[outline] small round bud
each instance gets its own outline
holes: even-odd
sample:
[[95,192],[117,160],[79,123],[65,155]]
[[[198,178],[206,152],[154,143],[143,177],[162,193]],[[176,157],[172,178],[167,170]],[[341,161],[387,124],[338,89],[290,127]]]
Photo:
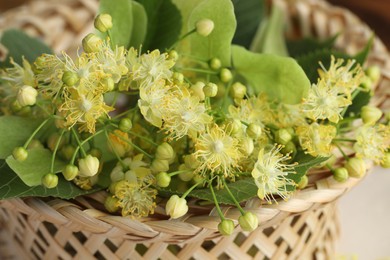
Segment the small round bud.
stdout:
[[63,173],[64,178],[68,181],[70,181],[72,180],[78,175],[79,171],[78,167],[74,165],[70,164],[69,164],[67,165],[66,165],[62,173]]
[[184,82],[184,76],[183,74],[178,72],[174,72],[172,76],[173,79],[176,84],[179,84]]
[[158,159],[154,159],[152,163],[151,168],[154,172],[167,172],[169,169],[169,164],[168,160]]
[[198,97],[200,101],[203,101],[205,99],[205,95],[203,91],[203,89],[205,85],[204,83],[199,81],[200,82],[197,82],[193,85],[190,87],[190,89],[194,95]]
[[21,162],[26,160],[28,156],[28,152],[25,148],[21,147],[17,147],[14,149],[12,154],[15,160]]
[[228,236],[232,234],[235,228],[234,223],[232,220],[228,219],[223,219],[218,225],[218,229],[221,234],[225,236]]
[[132,123],[131,119],[127,118],[124,118],[120,120],[119,125],[119,129],[123,132],[129,132],[132,128]]
[[349,175],[348,174],[348,170],[346,168],[342,167],[341,167],[339,168],[338,168],[333,171],[333,175],[334,179],[338,182],[344,182],[348,179]]
[[194,176],[194,174],[192,170],[187,168],[185,164],[181,164],[179,167],[179,171],[185,171],[180,173],[178,175],[179,179],[185,182],[188,182],[192,180]]
[[238,220],[239,224],[241,227],[243,231],[247,231],[251,232],[255,230],[258,226],[259,222],[257,215],[256,215],[251,212],[245,212],[245,214],[240,216]]
[[158,159],[165,160],[169,160],[175,157],[175,153],[171,145],[166,142],[164,142],[157,147],[156,152],[156,158]]
[[94,157],[99,158],[97,159],[101,160],[103,155],[101,150],[98,148],[93,148],[89,150],[88,153]]
[[62,80],[62,81],[65,85],[70,86],[74,86],[79,80],[78,74],[72,71],[66,71],[63,73]]
[[282,153],[285,154],[290,154],[290,155],[293,159],[297,153],[297,149],[295,144],[293,144],[295,143],[291,141],[284,145],[284,146],[282,150]]
[[104,14],[100,14],[95,18],[94,23],[94,27],[101,32],[103,32],[103,33],[112,28],[113,24],[111,15],[102,13]]
[[[60,135],[60,134],[56,132],[52,134],[51,134],[48,139],[47,141],[47,145],[50,150],[53,151],[55,150],[58,140],[60,143],[58,145],[58,149],[60,149],[64,146],[65,142],[65,138],[64,140]],[[61,140],[58,139],[60,139],[61,137]]]
[[99,38],[99,37],[92,33],[90,33],[85,37],[83,38],[82,43],[82,44],[84,51],[88,53],[97,52],[99,51],[101,46],[103,43],[102,39]]
[[280,129],[275,132],[275,140],[277,143],[285,145],[292,140],[292,136],[288,130],[286,129]]
[[230,92],[231,96],[235,99],[243,99],[245,97],[247,90],[246,86],[239,82],[235,82],[231,87],[231,91]]
[[360,86],[360,87],[364,90],[362,91],[369,92],[372,90],[373,86],[373,82],[368,76],[364,76],[361,81]]
[[212,58],[209,62],[209,66],[211,69],[216,71],[220,69],[222,65],[221,60],[217,58]]
[[167,200],[165,211],[166,209],[166,214],[170,216],[172,219],[176,219],[183,216],[188,212],[188,208],[187,201],[183,198],[181,198],[177,195],[172,195],[168,201]]
[[160,187],[164,187],[162,188],[168,187],[171,181],[171,177],[165,172],[161,172],[157,174],[156,177],[157,185]]
[[371,66],[367,68],[365,72],[367,76],[371,79],[372,82],[376,83],[379,79],[381,75],[381,69],[377,66]]
[[217,95],[218,91],[218,86],[214,83],[208,82],[210,83],[207,83],[205,87],[203,89],[204,95],[207,97],[215,97]]
[[242,130],[242,124],[240,120],[236,119],[227,119],[226,121],[225,128],[226,132],[231,135],[234,135],[238,133]]
[[390,168],[390,152],[386,152],[388,153],[385,153],[380,164],[383,168]]
[[43,144],[38,140],[36,139],[32,139],[30,143],[28,144],[27,149],[42,148],[44,148]]
[[308,183],[308,178],[305,174],[300,180],[297,187],[302,190],[303,189],[306,187],[307,187]]
[[196,26],[196,32],[200,35],[204,37],[206,37],[213,31],[214,27],[214,23],[212,20],[208,19],[202,19],[197,22],[195,28]]
[[366,165],[363,159],[358,158],[354,157],[354,158],[349,159],[347,163],[345,164],[345,168],[346,168],[349,174],[349,176],[357,178],[360,178],[364,176],[366,172]]
[[183,157],[185,165],[186,168],[189,169],[196,169],[200,164],[200,163],[193,154],[189,154],[191,155],[186,155]]
[[[121,166],[118,166],[114,167],[110,174],[110,178],[112,183],[118,182],[124,179],[125,177],[125,172],[124,174],[123,169]],[[116,193],[114,192],[110,191],[112,192],[110,193]]]
[[379,108],[371,106],[363,106],[361,110],[361,117],[364,123],[364,124],[373,125],[382,117],[383,113]]
[[99,159],[91,155],[88,155],[84,158],[79,160],[79,176],[84,177],[91,177],[97,174],[100,166]]
[[251,155],[254,149],[254,144],[253,139],[248,137],[244,137],[241,141],[241,145],[242,151],[243,151],[245,155]]
[[256,139],[261,136],[262,130],[261,126],[260,126],[256,124],[252,123],[247,127],[246,132],[249,137],[253,139]]
[[17,100],[18,102],[22,107],[27,106],[31,106],[35,104],[36,102],[36,98],[38,94],[38,91],[34,88],[30,86],[26,85],[25,85],[19,89],[17,96]]
[[179,59],[179,55],[177,51],[175,50],[171,50],[170,52],[169,50],[168,57],[168,58],[174,61],[177,61]]
[[45,187],[49,189],[54,188],[58,185],[58,176],[52,173],[51,173],[44,175],[42,178],[42,183]]
[[117,212],[119,210],[119,206],[118,199],[116,197],[112,196],[108,196],[105,201],[104,204],[105,207],[108,212],[113,213]]
[[115,88],[115,82],[113,78],[111,77],[106,77],[100,81],[100,83],[103,88],[105,92],[110,92],[114,90]]
[[231,81],[233,77],[233,76],[230,70],[226,68],[222,68],[219,75],[221,81],[225,83],[227,83]]

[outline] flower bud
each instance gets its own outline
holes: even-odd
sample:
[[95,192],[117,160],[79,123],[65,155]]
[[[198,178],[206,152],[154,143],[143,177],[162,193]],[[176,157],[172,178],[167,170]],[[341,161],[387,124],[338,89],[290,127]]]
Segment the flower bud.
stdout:
[[304,189],[308,184],[308,178],[305,174],[304,176],[302,176],[299,182],[297,187],[299,188],[297,189]]
[[183,216],[188,212],[188,208],[187,201],[183,198],[181,198],[177,195],[172,195],[168,201],[167,200],[165,211],[166,209],[166,214],[170,216],[172,219],[176,219]]
[[79,160],[79,176],[84,177],[91,177],[97,174],[99,169],[99,159],[91,155],[88,155],[84,158]]
[[204,83],[199,81],[200,82],[197,82],[193,85],[190,87],[190,89],[194,95],[198,97],[200,101],[203,101],[205,99],[205,95],[203,89],[205,85]]
[[132,129],[132,123],[131,119],[127,118],[124,118],[120,120],[119,125],[119,129],[123,132],[127,133],[128,132]]
[[[64,146],[65,142],[65,138],[64,140],[60,135],[59,133],[55,132],[50,135],[47,141],[47,145],[50,150],[53,151],[54,151],[57,145],[57,142],[60,141],[60,143],[58,145],[58,149],[60,149]],[[61,137],[61,140],[58,139],[60,139]]]
[[118,199],[116,197],[109,195],[105,200],[104,205],[107,211],[111,213],[114,213],[118,211],[119,210],[119,206]]
[[184,75],[183,74],[178,72],[174,72],[172,76],[172,77],[174,81],[174,83],[179,84],[183,83],[184,79]]
[[177,51],[175,50],[171,50],[170,52],[169,50],[168,57],[168,58],[174,61],[177,61],[179,59],[179,55]]
[[200,164],[200,163],[193,154],[188,154],[190,155],[185,155],[183,159],[184,159],[185,167],[188,169],[196,169]]
[[252,123],[251,123],[246,130],[247,135],[251,138],[253,139],[257,139],[261,135],[262,131],[261,127],[259,125]]
[[17,96],[17,100],[18,102],[22,107],[27,106],[31,106],[35,104],[36,102],[36,98],[38,94],[38,91],[34,88],[30,86],[26,85],[25,85],[19,89]]
[[88,53],[97,52],[99,51],[101,46],[103,43],[102,39],[99,38],[99,37],[92,33],[90,33],[82,39],[82,44],[84,51]]
[[222,65],[221,60],[217,58],[212,58],[209,62],[209,66],[211,69],[216,71],[220,69]]
[[231,91],[230,92],[231,96],[235,99],[243,99],[245,97],[247,89],[246,86],[239,82],[235,82],[231,87]]
[[192,180],[194,176],[194,174],[192,170],[187,168],[185,164],[181,164],[178,170],[184,172],[179,173],[178,176],[182,181],[187,182]]
[[169,169],[169,164],[168,160],[158,159],[154,159],[152,163],[151,168],[154,172],[167,172]]
[[54,188],[58,185],[58,176],[52,173],[51,173],[44,175],[42,178],[42,183],[45,187],[49,189]]
[[78,74],[74,72],[70,71],[66,71],[63,73],[62,80],[62,81],[65,85],[70,86],[74,86],[79,80]]
[[371,106],[363,106],[361,110],[361,117],[364,123],[364,124],[373,125],[381,118],[383,114],[381,110],[378,108]]
[[368,76],[364,76],[361,81],[360,86],[360,87],[364,90],[362,91],[369,92],[372,90],[373,86],[373,82]]
[[171,177],[165,172],[161,172],[157,174],[156,177],[157,185],[160,187],[164,187],[162,188],[168,187],[171,181]]
[[220,76],[220,80],[225,83],[227,83],[231,81],[233,77],[233,76],[230,70],[226,68],[222,68],[219,75]]
[[238,220],[239,224],[241,227],[243,231],[247,231],[251,232],[255,230],[258,226],[259,223],[257,215],[256,215],[251,212],[245,212],[245,214],[240,216]]
[[38,140],[36,139],[32,139],[30,143],[28,144],[27,149],[42,148],[44,148],[43,144]]
[[204,37],[206,37],[213,31],[214,27],[214,23],[212,20],[208,19],[202,19],[197,22],[195,28],[196,26],[196,32],[200,35]]
[[103,32],[103,33],[112,28],[113,24],[111,15],[103,13],[97,16],[94,21],[94,27],[101,32]]
[[384,168],[390,168],[390,152],[388,152],[384,154],[384,157],[383,157],[380,165]]
[[248,137],[244,137],[241,141],[241,147],[244,154],[248,156],[251,155],[254,149],[254,144],[253,139],[252,139]]
[[166,142],[164,142],[157,147],[156,152],[156,158],[158,159],[165,160],[169,160],[175,157],[175,153],[171,145]]
[[357,178],[360,178],[364,176],[366,172],[366,165],[363,159],[358,158],[354,157],[354,158],[349,159],[347,163],[345,164],[345,168],[346,168],[349,174],[349,176]]
[[26,160],[28,156],[28,152],[25,148],[21,147],[17,147],[14,149],[12,154],[15,160],[21,162]]
[[70,164],[69,164],[67,165],[66,165],[62,173],[63,173],[64,178],[68,181],[70,181],[72,180],[78,175],[79,171],[78,167],[74,165]]
[[344,182],[348,179],[349,175],[348,174],[348,170],[346,168],[342,167],[341,167],[339,168],[338,168],[333,171],[333,175],[334,179],[338,182]]
[[110,92],[114,90],[115,86],[115,82],[113,78],[111,77],[106,77],[102,79],[100,83],[103,88],[104,91],[106,92]]
[[232,234],[235,228],[234,223],[232,220],[228,219],[223,219],[218,225],[218,229],[221,234],[225,236],[228,236]]
[[282,153],[285,154],[290,154],[290,155],[293,159],[297,153],[297,149],[295,144],[293,144],[295,143],[291,141],[289,142],[285,145],[284,146],[282,150]]
[[365,72],[367,76],[371,79],[372,82],[376,83],[379,79],[381,75],[381,71],[379,67],[377,66],[371,66],[367,68]]
[[238,133],[242,130],[242,124],[240,120],[236,119],[229,119],[226,121],[226,125],[225,129],[228,134],[233,135],[237,134]]
[[280,129],[275,132],[275,140],[277,143],[285,145],[292,140],[292,136],[288,130],[286,129]]
[[[124,179],[125,177],[125,172],[124,174],[123,169],[122,167],[118,165],[119,166],[114,167],[111,172],[110,175],[111,182],[118,182]],[[110,192],[113,193],[115,192]]]
[[210,82],[208,83],[207,83],[205,87],[203,89],[204,95],[207,97],[215,97],[217,95],[218,91],[218,86],[215,84]]

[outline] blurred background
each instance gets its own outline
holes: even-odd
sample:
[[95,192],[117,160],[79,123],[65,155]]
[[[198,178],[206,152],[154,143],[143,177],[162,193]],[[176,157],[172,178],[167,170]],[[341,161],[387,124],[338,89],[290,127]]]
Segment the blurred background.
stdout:
[[[337,246],[338,258],[347,260],[357,259],[364,260],[385,259],[390,260],[390,226],[389,222],[390,210],[390,202],[387,201],[390,196],[390,170],[377,167],[376,166],[363,182],[342,198],[339,203],[341,227],[341,234],[339,242]],[[368,24],[390,49],[390,0],[327,0],[332,4],[345,7],[352,11]],[[6,10],[32,0],[0,0],[0,14]]]

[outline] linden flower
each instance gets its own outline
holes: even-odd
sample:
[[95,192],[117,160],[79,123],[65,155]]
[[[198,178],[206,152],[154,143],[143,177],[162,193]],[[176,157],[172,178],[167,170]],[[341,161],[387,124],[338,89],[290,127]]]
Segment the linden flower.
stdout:
[[379,124],[374,126],[364,125],[359,128],[356,133],[356,141],[357,141],[354,145],[354,149],[356,152],[356,156],[360,158],[366,158],[374,160],[376,163],[380,163],[384,159],[386,151],[390,148],[390,126],[388,125]]
[[2,80],[7,82],[10,86],[18,88],[24,86],[22,85],[36,86],[36,82],[34,74],[31,68],[31,66],[29,62],[23,57],[23,67],[16,63],[14,61],[11,57],[10,59],[10,63],[14,66],[13,67],[2,70],[0,75]]
[[148,122],[157,127],[161,128],[162,124],[163,110],[165,107],[169,86],[166,85],[164,80],[160,80],[155,82],[148,87],[140,87],[140,98],[138,101],[138,105],[140,109],[141,113]]
[[59,59],[54,55],[44,54],[37,58],[34,64],[36,69],[36,77],[38,82],[38,86],[42,93],[47,96],[51,97],[56,96],[59,92],[63,85],[62,78],[64,72],[65,64]]
[[329,156],[332,150],[332,141],[336,136],[337,131],[335,127],[331,125],[321,125],[317,123],[312,123],[311,125],[299,126],[296,131],[297,136],[298,135],[300,143],[305,152],[313,156]]
[[276,199],[274,198],[274,194],[277,194],[285,200],[289,198],[291,191],[288,191],[288,186],[296,186],[295,182],[287,177],[288,174],[295,173],[294,164],[286,164],[285,162],[291,158],[287,155],[281,155],[280,150],[284,147],[275,145],[269,152],[265,153],[264,148],[259,151],[257,160],[252,171],[252,176],[258,188],[258,195],[260,199],[264,199],[268,201],[268,203],[272,203],[272,200],[276,202]]
[[97,119],[104,115],[108,115],[108,113],[114,109],[104,103],[103,96],[102,94],[96,94],[92,92],[88,92],[84,93],[72,88],[71,87],[68,91],[64,92],[65,101],[59,109],[60,112],[65,112],[66,118],[66,126],[71,127],[77,123],[81,124],[80,131],[87,131],[91,133],[95,133],[95,125]]
[[208,169],[212,173],[207,177],[213,177],[214,174],[223,174],[223,177],[228,178],[234,178],[234,170],[240,167],[238,165],[243,156],[240,150],[240,145],[238,139],[231,137],[222,129],[219,126],[215,125],[205,131],[207,132],[200,135],[195,142],[195,151],[194,155],[200,163],[196,171],[202,175],[205,176]]
[[339,93],[344,94],[350,97],[350,95],[354,90],[358,88],[364,77],[364,73],[359,64],[356,64],[356,60],[348,60],[346,65],[344,59],[337,59],[337,61],[333,55],[331,58],[331,63],[329,69],[325,68],[321,62],[320,65],[322,69],[318,71],[321,79],[323,79],[328,86],[332,86],[332,88],[336,88]]
[[312,88],[309,91],[307,98],[304,99],[302,106],[303,110],[309,118],[314,120],[323,119],[321,120],[328,119],[333,123],[337,123],[342,118],[341,113],[345,107],[352,103],[350,99],[342,95],[339,95],[339,89],[335,87],[329,86],[326,83],[324,79],[321,79],[317,84],[313,84]]
[[108,147],[109,149],[120,157],[123,157],[132,147],[129,143],[131,142],[127,133],[123,132],[118,129],[117,129],[110,133],[109,134],[108,143]]
[[125,55],[126,55],[126,51],[123,46],[119,47],[116,46],[114,51],[109,45],[109,42],[105,42],[102,47],[100,51],[96,53],[95,59],[101,69],[107,74],[111,76],[115,83],[118,83],[122,76],[128,72],[128,69],[125,64],[126,60]]
[[133,80],[139,81],[141,87],[146,87],[150,85],[155,81],[162,79],[169,79],[172,75],[172,71],[170,70],[175,64],[173,60],[167,60],[168,55],[164,53],[165,54],[160,54],[159,50],[155,50],[150,53],[142,54],[139,58],[137,63],[135,63],[134,60],[127,61],[132,65],[131,68]]
[[276,108],[273,113],[275,117],[274,118],[272,124],[278,127],[279,128],[287,128],[306,124],[306,119],[303,113],[302,112],[300,104],[296,105],[286,104],[280,103]]
[[185,87],[176,87],[170,94],[167,98],[167,106],[166,106],[163,118],[164,120],[164,129],[171,133],[173,138],[178,139],[186,135],[196,138],[197,133],[205,131],[205,125],[209,124],[212,120],[212,117],[206,114],[206,108],[204,104],[199,102],[199,97],[191,95],[189,90]]
[[156,206],[155,199],[157,194],[157,190],[151,187],[150,184],[146,184],[143,182],[123,180],[115,184],[115,192],[114,197],[118,198],[117,206],[123,209],[121,211],[123,216],[131,216],[135,218],[139,218],[147,216],[154,213],[154,210]]

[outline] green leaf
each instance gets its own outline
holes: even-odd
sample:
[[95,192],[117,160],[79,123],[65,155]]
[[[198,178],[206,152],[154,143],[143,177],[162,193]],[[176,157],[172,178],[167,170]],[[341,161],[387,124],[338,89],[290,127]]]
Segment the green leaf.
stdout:
[[[50,150],[42,148],[35,148],[28,151],[28,156],[26,160],[22,162],[16,161],[13,156],[9,156],[6,160],[8,165],[20,178],[26,185],[31,186],[37,186],[42,184],[41,180],[44,175],[51,172],[51,165],[52,153]],[[65,167],[65,163],[59,160],[55,160],[53,173],[57,173],[63,171],[61,170]]]
[[302,177],[306,174],[308,170],[314,167],[319,165],[329,159],[329,157],[314,157],[310,155],[302,153],[295,155],[297,156],[293,159],[298,162],[298,164],[295,168],[296,174],[290,174],[289,173],[288,178],[292,179],[295,183],[299,183]]
[[8,51],[8,55],[5,61],[0,63],[0,67],[8,67],[11,65],[8,58],[12,57],[16,63],[21,64],[23,55],[28,62],[33,62],[39,56],[44,53],[48,53],[49,54],[53,52],[49,47],[39,40],[35,38],[29,36],[23,32],[15,29],[11,29],[3,32],[0,42]]
[[191,34],[188,39],[192,55],[204,60],[208,60],[215,57],[219,58],[223,66],[230,66],[231,62],[231,44],[236,28],[236,23],[233,4],[230,0],[215,0],[211,1],[204,1],[197,5],[190,15],[188,20],[187,31],[190,31],[194,29],[197,22],[202,19],[211,19],[214,23],[214,28],[210,35],[206,37],[201,36],[196,33]]
[[0,159],[4,159],[11,155],[14,148],[19,146],[23,146],[24,144],[41,122],[39,120],[28,118],[13,116],[0,116]]
[[237,73],[244,77],[256,93],[265,92],[269,98],[278,100],[284,103],[291,104],[295,104],[300,103],[302,99],[307,93],[310,86],[310,82],[303,70],[294,59],[270,54],[260,54],[251,52],[242,47],[236,46],[232,46],[232,53],[234,67]]
[[136,26],[133,26],[131,38],[130,45],[131,46],[138,49],[145,39],[147,31],[148,20],[147,15],[143,6],[137,2],[133,1],[132,2],[133,21],[133,23],[134,21]]
[[278,55],[283,56],[288,56],[288,52],[287,49],[284,35],[285,31],[285,13],[278,7],[275,4],[272,8],[271,14],[269,18],[264,20],[259,28],[251,45],[250,50],[260,53],[266,53]]
[[336,35],[328,39],[322,41],[315,38],[310,38],[306,37],[302,39],[294,40],[287,40],[287,46],[289,54],[293,57],[298,57],[304,55],[308,53],[318,51],[316,50],[330,49],[332,48],[339,35],[337,33]]
[[233,0],[234,9],[235,15],[237,22],[237,28],[233,39],[233,43],[239,45],[249,48],[252,41],[256,33],[257,29],[265,14],[265,0]]
[[352,114],[354,114],[354,116],[359,116],[361,112],[361,108],[369,103],[370,100],[372,96],[371,96],[370,92],[359,92],[353,100],[351,105],[348,108],[345,114],[346,116],[344,117],[347,117],[351,115]]
[[12,198],[17,197],[26,197],[30,196],[41,197],[46,197],[50,196],[57,197],[64,199],[71,199],[81,195],[84,195],[92,193],[102,189],[101,187],[97,187],[88,191],[80,189],[71,182],[67,181],[61,176],[59,176],[59,181],[57,187],[52,189],[48,189],[42,186],[29,187],[6,165],[4,161],[0,160],[0,174],[1,178],[0,189],[0,200]]
[[131,38],[133,27],[133,22],[132,1],[128,0],[114,0],[116,1],[108,0],[101,0],[99,10],[100,13],[106,13],[112,15],[113,26],[110,30],[111,41],[114,45],[123,46],[128,49]]
[[179,9],[173,4],[171,0],[137,0],[144,8],[146,12],[148,21],[147,28],[147,34],[143,46],[144,50],[151,50],[158,49],[162,51],[172,46],[176,42],[180,35],[180,31],[182,27],[182,20]]

